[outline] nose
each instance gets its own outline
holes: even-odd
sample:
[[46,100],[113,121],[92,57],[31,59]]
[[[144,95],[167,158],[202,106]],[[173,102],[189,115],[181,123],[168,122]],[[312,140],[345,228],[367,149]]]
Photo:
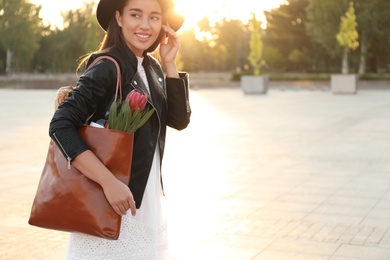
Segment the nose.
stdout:
[[140,27],[142,30],[146,30],[150,28],[149,19],[147,17],[143,17],[140,22]]

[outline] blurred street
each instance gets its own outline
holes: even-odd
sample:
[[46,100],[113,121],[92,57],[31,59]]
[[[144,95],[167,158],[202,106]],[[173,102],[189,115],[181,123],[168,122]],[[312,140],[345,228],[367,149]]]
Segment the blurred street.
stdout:
[[[333,95],[328,88],[271,88],[266,95],[244,95],[239,88],[225,88],[194,88],[189,95],[193,112],[190,127],[180,132],[169,129],[163,166],[164,183],[168,210],[170,244],[173,258],[178,260],[229,259],[311,259],[343,260],[352,259],[390,259],[390,140],[389,136],[390,118],[390,90],[362,88],[356,95]],[[53,110],[54,90],[22,90],[0,89],[0,159],[0,260],[33,259],[65,259],[68,234],[41,229],[27,225],[28,218],[49,143],[48,126]]]

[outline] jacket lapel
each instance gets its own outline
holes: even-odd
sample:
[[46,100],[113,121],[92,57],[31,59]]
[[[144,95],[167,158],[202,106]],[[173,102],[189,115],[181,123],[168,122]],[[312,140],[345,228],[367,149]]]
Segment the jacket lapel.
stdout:
[[152,69],[148,66],[146,70],[145,69],[146,73],[149,83],[149,87],[151,92],[151,95],[153,100],[153,104],[160,114],[162,110],[163,98],[164,98],[163,87],[164,82],[163,78],[158,76],[154,71],[153,69]]
[[140,75],[136,72],[132,80],[131,79],[131,84],[133,87],[133,88],[141,91],[147,94],[148,98],[148,102],[152,104],[153,104],[153,99],[152,101],[151,93],[149,93],[145,84]]
[[141,77],[137,71],[137,59],[135,55],[131,52],[128,48],[126,52],[130,61],[130,67],[136,71],[130,83],[133,88],[141,91],[148,94],[148,102],[153,106],[154,106],[160,116],[161,116],[163,103],[165,98],[164,85],[164,76],[159,74],[155,72],[150,64],[150,58],[146,54],[144,59],[143,64],[148,81],[150,92],[148,91],[146,86]]

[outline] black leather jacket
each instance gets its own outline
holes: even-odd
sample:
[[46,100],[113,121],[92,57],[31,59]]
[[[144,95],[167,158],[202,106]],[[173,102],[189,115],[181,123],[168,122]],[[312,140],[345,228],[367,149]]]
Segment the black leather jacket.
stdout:
[[[129,187],[132,192],[138,209],[140,207],[151,167],[156,147],[158,145],[161,161],[163,157],[167,125],[180,131],[188,126],[190,119],[191,111],[188,98],[188,75],[180,72],[180,78],[165,78],[158,61],[146,54],[143,64],[148,79],[151,95],[148,100],[149,105],[154,107],[156,111],[143,127],[136,131],[134,138],[133,157],[131,173],[131,180]],[[64,155],[70,161],[83,152],[89,149],[78,133],[78,129],[88,120],[94,122],[105,117],[115,95],[117,77],[116,67],[112,61],[104,59],[89,69],[80,77],[75,89],[72,94],[57,110],[50,124],[49,134],[61,149]],[[123,47],[102,53],[92,55],[88,63],[89,64],[100,55],[108,55],[116,59],[121,69],[122,79],[123,99],[133,89],[139,89],[147,93],[146,87],[137,72],[137,58],[127,47]]]

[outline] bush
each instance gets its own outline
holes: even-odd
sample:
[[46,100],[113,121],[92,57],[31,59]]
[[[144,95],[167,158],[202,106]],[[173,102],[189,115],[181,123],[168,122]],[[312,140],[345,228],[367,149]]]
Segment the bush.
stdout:
[[379,80],[390,80],[390,74],[378,74],[366,73],[368,74],[363,74],[359,76],[359,79],[362,80],[374,80],[372,81]]
[[[269,79],[275,81],[325,81],[330,80],[330,76],[327,74],[287,74],[281,73],[279,74],[269,74]],[[249,75],[253,75],[253,73],[249,72],[245,72],[241,73],[232,73],[231,81],[240,81],[242,76]]]

